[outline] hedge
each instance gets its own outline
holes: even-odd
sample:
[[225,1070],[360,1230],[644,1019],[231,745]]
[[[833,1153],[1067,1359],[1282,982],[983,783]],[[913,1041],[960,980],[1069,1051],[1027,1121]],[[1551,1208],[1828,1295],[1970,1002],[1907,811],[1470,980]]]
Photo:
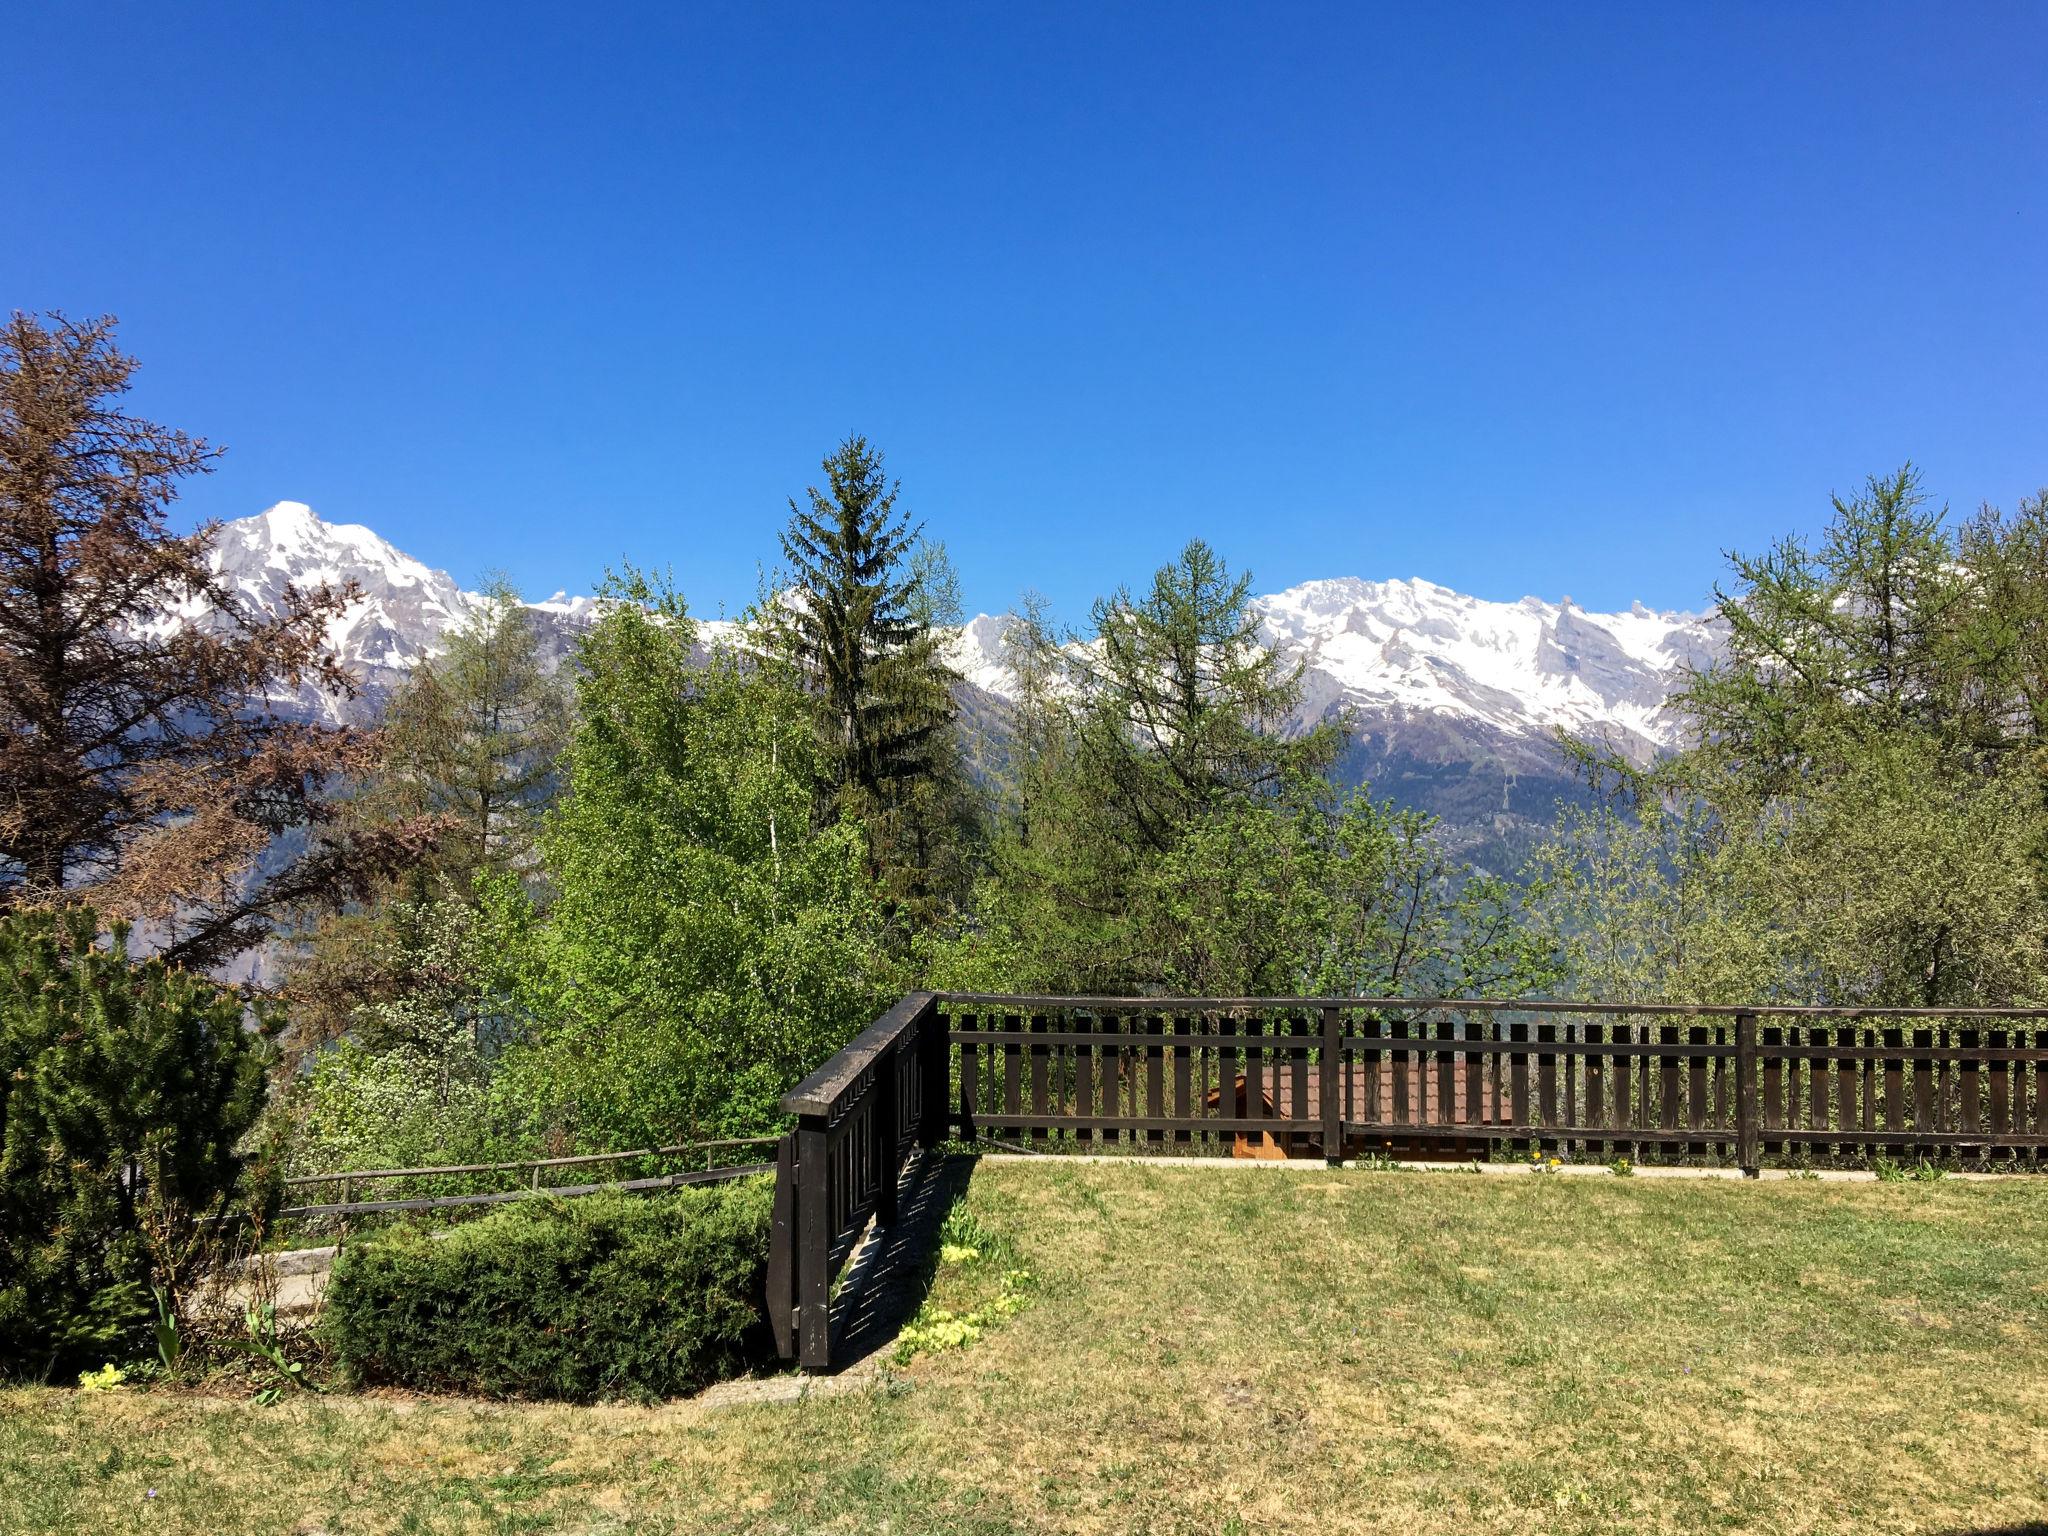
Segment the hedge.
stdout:
[[323,1326],[341,1364],[358,1380],[427,1390],[582,1401],[673,1396],[737,1374],[768,1359],[772,1349],[762,1308],[773,1183],[756,1178],[644,1198],[624,1195],[521,1201],[439,1237],[401,1228],[344,1249],[332,1274]]

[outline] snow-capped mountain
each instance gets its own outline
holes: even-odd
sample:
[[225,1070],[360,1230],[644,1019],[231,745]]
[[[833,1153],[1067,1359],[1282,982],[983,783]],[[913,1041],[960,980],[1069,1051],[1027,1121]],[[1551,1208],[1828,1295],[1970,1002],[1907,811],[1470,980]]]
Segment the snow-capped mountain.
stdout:
[[[1598,737],[1640,762],[1678,745],[1685,721],[1665,704],[1684,669],[1709,663],[1718,650],[1716,622],[1700,613],[1650,611],[1639,603],[1626,613],[1589,613],[1566,598],[1556,605],[1531,597],[1512,604],[1481,600],[1420,579],[1377,582],[1340,578],[1314,581],[1254,600],[1264,638],[1282,657],[1304,665],[1303,724],[1345,709],[1365,719],[1435,715],[1548,746],[1556,729]],[[961,629],[948,650],[955,669],[984,691],[1007,697],[1015,686],[1006,658],[1004,619],[983,615]]]
[[[1544,820],[1568,782],[1553,738],[1557,728],[1596,738],[1642,762],[1679,744],[1685,723],[1665,702],[1687,668],[1711,662],[1719,647],[1719,624],[1707,615],[1633,608],[1623,613],[1587,613],[1570,600],[1483,601],[1425,581],[1339,578],[1309,582],[1256,600],[1264,635],[1283,657],[1304,663],[1303,725],[1342,712],[1354,727],[1343,770],[1397,799],[1439,812],[1474,847],[1498,842],[1512,823]],[[326,523],[302,502],[280,502],[262,514],[223,525],[212,556],[215,566],[253,606],[274,606],[289,582],[303,588],[354,580],[363,595],[330,625],[330,643],[363,683],[359,698],[348,705],[308,695],[306,709],[371,719],[413,666],[442,650],[442,636],[474,611],[481,598],[359,525]],[[983,614],[961,628],[946,648],[977,721],[996,719],[1016,686],[1005,656],[1006,619]],[[593,598],[560,594],[529,606],[549,656],[564,657],[594,608]],[[713,620],[704,626],[707,641],[728,627]]]
[[[1687,721],[1666,702],[1689,668],[1708,666],[1721,650],[1721,622],[1708,614],[1652,611],[1639,603],[1620,613],[1588,613],[1567,598],[1555,604],[1531,597],[1512,603],[1481,600],[1421,579],[1381,581],[1340,578],[1309,582],[1256,600],[1262,634],[1283,658],[1303,665],[1303,697],[1296,726],[1342,716],[1351,733],[1337,772],[1346,783],[1370,783],[1375,793],[1437,814],[1462,850],[1497,867],[1519,862],[1536,830],[1549,823],[1558,800],[1581,795],[1556,743],[1557,730],[1597,741],[1641,764],[1682,744]],[[1015,686],[1004,658],[1005,621],[985,616],[964,627],[952,645],[951,662],[978,690],[1005,697]]]
[[1718,651],[1715,625],[1706,615],[1651,611],[1639,603],[1623,614],[1582,611],[1568,596],[1555,605],[1530,596],[1513,603],[1484,601],[1420,579],[1379,582],[1342,578],[1314,581],[1259,600],[1263,633],[1280,652],[1306,662],[1310,708],[1320,713],[1338,704],[1363,712],[1432,713],[1488,726],[1509,737],[1550,742],[1556,729],[1601,737],[1641,762],[1678,744],[1685,721],[1665,705],[1673,685],[1688,667],[1707,665]]
[[[328,643],[361,685],[355,700],[339,700],[307,690],[301,706],[332,719],[376,719],[391,693],[420,661],[444,650],[443,635],[477,613],[483,594],[465,590],[446,572],[427,567],[362,525],[326,523],[304,502],[282,501],[258,515],[222,524],[210,554],[210,565],[254,608],[276,610],[288,584],[306,590],[354,581],[362,595],[328,625]],[[527,603],[547,659],[559,663],[595,610],[595,598],[559,592],[547,600]],[[725,627],[713,620],[699,628],[713,632]]]
[[[251,608],[273,611],[281,605],[288,585],[303,591],[355,581],[364,595],[328,625],[328,644],[363,685],[360,704],[374,715],[389,692],[446,631],[466,619],[476,601],[446,573],[425,567],[362,525],[326,523],[304,503],[284,500],[256,516],[223,524],[210,553],[210,566]],[[365,712],[309,690],[303,702],[329,716]]]

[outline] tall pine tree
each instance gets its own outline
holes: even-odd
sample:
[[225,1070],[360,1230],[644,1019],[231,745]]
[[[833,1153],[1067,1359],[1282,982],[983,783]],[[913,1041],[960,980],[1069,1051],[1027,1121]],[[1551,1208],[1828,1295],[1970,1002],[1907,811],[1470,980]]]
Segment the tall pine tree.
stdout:
[[821,816],[847,816],[865,825],[874,866],[892,900],[915,920],[929,915],[957,881],[966,785],[958,772],[951,671],[944,664],[933,619],[942,605],[946,566],[920,543],[920,530],[898,506],[900,483],[886,478],[881,451],[856,434],[823,461],[825,488],[809,487],[803,504],[790,500],[791,520],[781,540],[793,588],[773,608],[782,650],[796,663],[814,701],[821,753]]

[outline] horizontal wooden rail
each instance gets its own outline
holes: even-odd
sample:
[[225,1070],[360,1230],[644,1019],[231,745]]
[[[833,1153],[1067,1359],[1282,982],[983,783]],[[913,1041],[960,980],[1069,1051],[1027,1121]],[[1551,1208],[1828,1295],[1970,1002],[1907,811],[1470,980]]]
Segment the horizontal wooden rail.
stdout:
[[721,1167],[650,1178],[580,1185],[408,1199],[319,1204],[285,1208],[278,1215],[297,1217],[343,1216],[395,1212],[415,1212],[499,1204],[541,1197],[575,1198],[610,1192],[649,1193],[770,1173],[774,1167],[769,1162]]
[[785,1096],[780,1107],[798,1122],[779,1146],[767,1281],[768,1311],[779,1353],[814,1371],[830,1366],[829,1308],[831,1283],[868,1221],[887,1226],[896,1219],[899,1181],[911,1150],[934,1147],[945,1137],[948,1090],[945,1026],[930,992],[906,996]]
[[1373,998],[1343,997],[1148,997],[947,992],[934,995],[941,1004],[958,1007],[1096,1012],[1118,1014],[1342,1009],[1346,1011],[1475,1012],[1508,1012],[1734,1018],[1743,1016],[1856,1020],[1879,1019],[2048,1020],[2048,1009],[2025,1007],[1950,1008],[1757,1004],[1622,1003],[1558,1000]]
[[519,1172],[703,1152],[740,1147],[772,1145],[779,1140],[778,1135],[707,1140],[653,1148],[496,1163],[333,1171],[294,1176],[281,1181],[285,1187],[299,1187],[323,1183],[369,1181],[403,1177],[425,1177],[495,1172]]

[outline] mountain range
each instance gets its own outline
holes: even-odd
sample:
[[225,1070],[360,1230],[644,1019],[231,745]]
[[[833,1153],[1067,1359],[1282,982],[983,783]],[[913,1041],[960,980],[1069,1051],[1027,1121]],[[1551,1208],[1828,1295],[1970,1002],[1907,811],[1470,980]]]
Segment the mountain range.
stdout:
[[[1576,791],[1554,739],[1558,729],[1597,739],[1642,763],[1679,745],[1686,722],[1664,702],[1687,669],[1711,664],[1720,650],[1720,624],[1711,615],[1634,606],[1625,613],[1595,613],[1562,600],[1487,601],[1419,579],[1377,581],[1344,577],[1311,581],[1254,600],[1263,635],[1283,658],[1304,665],[1299,726],[1340,714],[1353,730],[1339,770],[1344,779],[1440,815],[1455,844],[1485,863],[1512,861],[1562,798]],[[475,610],[479,596],[399,550],[365,526],[325,522],[303,503],[287,501],[221,526],[211,556],[215,568],[252,606],[273,607],[289,583],[302,588],[354,580],[363,595],[330,626],[330,644],[363,684],[355,700],[339,701],[308,689],[294,707],[325,719],[373,720],[412,668],[441,649],[443,635]],[[981,615],[961,627],[947,643],[965,715],[983,729],[999,729],[1015,682],[1005,661],[1003,616]],[[592,597],[560,594],[528,606],[546,657],[559,662],[594,609]],[[730,627],[713,619],[700,625],[707,641]]]

